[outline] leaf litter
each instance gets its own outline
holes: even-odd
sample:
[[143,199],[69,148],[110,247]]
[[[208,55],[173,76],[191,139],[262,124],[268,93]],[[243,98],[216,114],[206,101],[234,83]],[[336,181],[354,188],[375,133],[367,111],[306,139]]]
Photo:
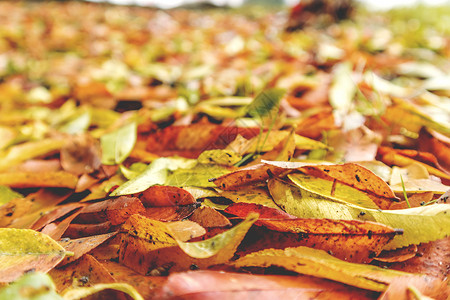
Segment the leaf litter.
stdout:
[[[342,1],[331,2],[323,12],[301,4],[291,11],[289,22],[269,10],[256,7],[250,11],[215,9],[204,11],[178,9],[166,11],[88,3],[0,3],[0,17],[6,25],[0,29],[0,261],[0,299],[75,299],[98,297],[146,299],[201,298],[350,298],[367,299],[448,297],[449,244],[450,138],[448,71],[448,7],[404,8],[374,15],[361,8],[351,9]],[[350,20],[326,24],[342,4]],[[311,10],[315,13],[313,19],[296,19]]]

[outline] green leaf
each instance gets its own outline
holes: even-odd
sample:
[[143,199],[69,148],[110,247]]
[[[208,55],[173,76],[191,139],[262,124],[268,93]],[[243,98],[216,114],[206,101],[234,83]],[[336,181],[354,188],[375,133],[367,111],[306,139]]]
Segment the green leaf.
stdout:
[[0,206],[9,202],[10,200],[18,198],[23,198],[23,195],[19,194],[21,193],[18,193],[6,186],[0,186]]
[[60,131],[70,134],[78,134],[83,133],[89,128],[91,121],[91,115],[90,111],[85,111],[80,114],[65,124],[60,128]]
[[131,165],[130,168],[126,168],[125,166],[121,165],[119,167],[122,174],[126,179],[130,180],[136,177],[143,172],[144,172],[147,167],[147,165],[143,163],[138,162]]
[[62,300],[63,298],[56,293],[56,289],[54,284],[50,276],[46,274],[33,272],[24,275],[19,279],[15,282],[5,287],[0,290],[0,300]]
[[47,272],[59,263],[64,257],[66,252],[62,246],[45,234],[29,229],[0,228],[0,282],[10,282],[15,280],[28,271],[33,270],[40,272]]
[[191,167],[196,164],[196,161],[187,159],[179,158],[160,158],[153,161],[142,173],[130,180],[124,183],[111,193],[111,197],[112,196],[128,195],[144,191],[149,187],[157,184],[162,185],[166,183],[169,174],[169,170],[174,170],[178,168],[185,167]]
[[230,170],[224,166],[216,165],[198,164],[193,167],[188,169],[182,168],[174,171],[168,178],[165,184],[168,185],[180,187],[186,186],[205,187],[217,187],[213,182],[210,182],[210,179],[219,177],[230,172]]
[[255,98],[247,107],[247,113],[254,118],[260,118],[265,116],[269,114],[273,108],[277,107],[285,93],[286,90],[275,88],[263,91],[255,97]]
[[369,265],[352,263],[341,260],[330,255],[323,251],[301,246],[296,248],[276,249],[267,249],[257,252],[249,254],[237,260],[234,265],[238,267],[245,267],[256,266],[260,267],[279,266],[291,271],[299,273],[332,280],[365,289],[376,291],[384,291],[393,279],[402,276],[413,276],[412,274],[403,272],[385,269]]
[[113,165],[122,163],[128,156],[131,152],[136,142],[137,136],[137,124],[134,122],[124,126],[113,132],[106,134],[101,137],[102,159],[102,163],[106,165]]
[[338,203],[320,195],[306,190],[300,187],[295,187],[277,180],[269,180],[269,190],[276,204],[288,213],[301,218],[323,218],[343,220],[357,220],[377,222],[391,227],[403,230],[403,235],[398,235],[383,249],[388,250],[404,247],[413,244],[425,243],[444,238],[450,235],[450,219],[448,215],[450,212],[450,204],[437,204],[428,206],[396,210],[378,210],[365,208],[355,205]]
[[82,299],[107,289],[111,289],[119,291],[125,293],[133,299],[136,300],[143,300],[144,298],[137,292],[135,288],[128,284],[124,283],[107,283],[103,284],[98,284],[88,287],[81,287],[70,289],[65,290],[63,294],[63,300],[75,300]]
[[378,207],[367,194],[350,186],[336,182],[302,174],[290,174],[288,176],[291,181],[301,188],[313,193],[320,195],[332,201],[336,201],[344,204],[349,203],[367,208],[378,209]]

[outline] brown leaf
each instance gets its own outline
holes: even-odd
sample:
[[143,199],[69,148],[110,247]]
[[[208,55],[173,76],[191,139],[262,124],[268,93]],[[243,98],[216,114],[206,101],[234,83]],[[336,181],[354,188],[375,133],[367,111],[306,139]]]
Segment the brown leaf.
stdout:
[[98,283],[111,283],[116,282],[107,269],[92,256],[88,254],[85,254],[76,261],[66,265],[54,269],[49,272],[56,286],[57,291],[61,292],[68,288],[80,286],[91,286]]
[[60,245],[64,247],[66,251],[73,251],[75,255],[66,257],[59,265],[62,266],[74,261],[81,257],[83,255],[90,252],[92,250],[112,237],[118,233],[113,231],[113,233],[109,233],[101,235],[94,236],[77,239],[65,241],[59,241]]
[[411,245],[409,246],[389,251],[383,250],[375,259],[375,260],[383,262],[402,262],[412,258],[416,256],[417,250],[418,250],[417,245]]
[[61,165],[65,171],[78,175],[87,173],[91,173],[99,169],[101,165],[101,153],[99,142],[89,135],[78,135],[68,140],[61,150],[60,155],[60,159]]
[[44,215],[31,226],[30,228],[38,231],[42,229],[43,227],[56,220],[68,214],[73,211],[78,209],[84,206],[83,204],[79,203],[69,203],[71,204],[62,205],[57,207],[53,210],[49,212]]
[[100,262],[109,272],[117,282],[123,282],[127,283],[131,285],[146,299],[155,299],[155,293],[166,281],[168,277],[160,276],[146,276],[142,275],[123,265],[113,261],[108,260]]
[[355,220],[350,221],[322,219],[302,219],[296,218],[284,213],[279,213],[275,209],[254,205],[241,203],[232,205],[228,212],[243,217],[252,211],[260,213],[260,217],[255,224],[264,228],[255,228],[248,234],[240,248],[240,254],[253,252],[269,248],[282,249],[290,247],[306,246],[324,250],[337,257],[352,262],[370,262],[396,234],[395,230],[389,227],[379,224],[371,222],[363,222]]
[[197,208],[196,202],[195,204],[179,206],[154,207],[145,208],[145,212],[141,213],[140,214],[150,219],[158,220],[163,221],[179,221],[188,218]]
[[64,236],[70,238],[74,239],[88,236],[104,234],[115,230],[117,226],[113,226],[110,221],[105,222],[97,224],[70,224],[64,234]]
[[159,155],[165,156],[177,154],[185,157],[196,158],[199,154],[205,150],[220,149],[224,148],[239,135],[249,139],[259,134],[259,128],[244,128],[233,126],[225,126],[208,123],[199,123],[195,124],[182,126],[171,126],[153,134],[148,137],[147,146],[146,150]]
[[123,224],[132,214],[140,213],[144,213],[145,209],[140,200],[135,197],[122,196],[120,197],[111,199],[89,205],[83,208],[79,216],[75,219],[75,223],[85,223],[83,224],[102,223],[108,221],[113,225]]
[[420,132],[419,137],[419,141],[418,145],[420,151],[425,151],[433,153],[437,159],[438,163],[442,168],[448,172],[450,172],[450,147],[448,143],[448,137],[445,141],[437,138],[430,133],[424,128]]
[[197,223],[206,228],[215,227],[226,227],[231,225],[231,222],[224,216],[213,208],[201,206],[193,212],[193,214],[188,218],[192,221]]
[[41,231],[41,232],[46,234],[50,236],[52,238],[56,240],[60,240],[61,236],[62,237],[69,226],[73,219],[77,217],[80,212],[80,210],[78,210],[71,215],[60,222],[56,225],[55,223],[51,223],[45,226]]
[[[401,300],[418,299],[418,295],[414,292],[419,292],[421,296],[431,297],[427,299],[446,300],[450,298],[450,288],[447,283],[440,280],[436,278],[430,277],[417,277],[409,278],[401,277],[392,280],[386,291],[382,294],[379,300]],[[425,299],[424,297],[419,299]]]
[[442,279],[447,279],[450,268],[450,238],[443,239],[428,243],[419,245],[415,257],[403,262],[395,263],[389,266],[390,268],[407,272],[424,274],[436,277]]
[[55,189],[41,189],[34,193],[30,193],[25,199],[14,199],[0,207],[0,227],[25,228],[29,228],[47,212],[51,211],[55,205],[57,205],[67,199],[71,194],[71,192],[67,190]]

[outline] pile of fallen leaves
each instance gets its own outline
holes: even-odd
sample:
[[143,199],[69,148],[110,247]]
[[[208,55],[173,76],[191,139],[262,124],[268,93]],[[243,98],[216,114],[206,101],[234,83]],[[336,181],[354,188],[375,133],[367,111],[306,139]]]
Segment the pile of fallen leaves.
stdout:
[[420,8],[380,13],[358,11],[355,18],[324,28],[313,24],[295,32],[285,32],[286,14],[254,9],[249,12],[229,10],[158,10],[67,2],[31,3],[2,1],[0,5],[0,265],[0,299],[79,299],[84,297],[112,299],[304,299],[378,299],[448,299],[450,292],[447,282],[450,259],[450,206],[447,202],[450,179],[450,11],[446,8]]

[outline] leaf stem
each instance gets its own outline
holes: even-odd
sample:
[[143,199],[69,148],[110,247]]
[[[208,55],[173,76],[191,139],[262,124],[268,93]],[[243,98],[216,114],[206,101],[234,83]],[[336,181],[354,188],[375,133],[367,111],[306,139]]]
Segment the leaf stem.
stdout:
[[411,206],[409,202],[405,187],[403,179],[401,173],[400,176],[402,187],[404,197],[407,204],[408,208],[411,208]]

